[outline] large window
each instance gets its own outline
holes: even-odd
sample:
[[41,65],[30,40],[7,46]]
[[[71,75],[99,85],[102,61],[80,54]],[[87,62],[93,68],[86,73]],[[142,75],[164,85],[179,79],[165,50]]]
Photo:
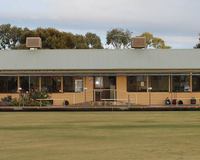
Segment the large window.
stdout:
[[35,91],[39,90],[39,77],[35,77],[23,76],[25,77],[20,77],[20,88],[23,89],[21,90],[25,92],[30,91]]
[[152,87],[152,92],[168,92],[169,90],[169,77],[167,76],[149,76],[149,86]]
[[83,79],[78,77],[65,76],[64,78],[63,76],[63,91],[66,92],[83,92]]
[[57,93],[61,92],[61,77],[43,77],[41,78],[42,84],[42,90],[44,90],[51,93]]
[[193,75],[192,82],[192,86],[193,84],[192,89],[194,92],[200,92],[200,76],[196,76],[198,75],[194,76]]
[[188,76],[186,75],[180,75],[176,76],[172,76],[172,91],[175,92],[189,92],[190,90],[190,79],[188,74]]
[[10,77],[6,76],[8,77],[0,77],[0,93],[16,93],[17,91],[17,77]]
[[130,92],[146,92],[147,90],[147,77],[145,76],[131,76],[127,77],[127,91]]

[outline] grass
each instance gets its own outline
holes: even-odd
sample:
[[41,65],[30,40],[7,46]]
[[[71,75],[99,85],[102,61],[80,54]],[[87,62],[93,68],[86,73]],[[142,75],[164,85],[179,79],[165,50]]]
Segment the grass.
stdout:
[[70,112],[45,112],[34,113],[28,112],[26,113],[0,113],[0,160],[85,160],[200,160],[200,112],[96,112]]

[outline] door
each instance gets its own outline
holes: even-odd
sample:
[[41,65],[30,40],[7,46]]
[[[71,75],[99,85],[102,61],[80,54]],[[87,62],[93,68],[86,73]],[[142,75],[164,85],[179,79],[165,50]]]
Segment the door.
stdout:
[[112,100],[116,99],[116,77],[112,76],[108,76],[106,77],[95,77],[94,80],[94,101],[108,100]]

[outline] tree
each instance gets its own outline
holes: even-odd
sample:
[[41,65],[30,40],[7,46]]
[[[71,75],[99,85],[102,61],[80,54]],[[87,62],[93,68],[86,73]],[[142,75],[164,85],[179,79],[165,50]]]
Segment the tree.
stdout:
[[88,34],[87,32],[85,36],[88,47],[92,49],[102,49],[103,47],[102,46],[100,37],[93,33],[88,32]]
[[53,28],[38,28],[35,30],[30,30],[27,28],[25,28],[21,36],[21,42],[20,40],[21,45],[17,48],[24,49],[27,47],[25,45],[26,41],[26,37],[34,37],[36,36],[41,37],[42,41],[42,48],[45,49],[71,49],[75,47],[74,39],[74,35],[71,33],[61,32]]
[[193,47],[196,49],[200,49],[200,33],[199,35],[199,43],[195,45],[197,46]]
[[10,24],[2,24],[4,25],[0,25],[0,49],[9,49],[9,48],[11,49],[16,47],[19,43],[21,39],[21,37],[22,29],[15,26],[11,26]]
[[66,47],[66,48],[71,49],[75,48],[75,46],[74,35],[71,33],[62,32],[62,34],[63,42]]
[[153,36],[153,34],[149,32],[146,32],[141,35],[139,36],[144,37],[146,38],[146,46],[147,48],[152,46]]
[[22,28],[24,29],[14,26],[9,25],[11,24],[3,24],[5,25],[0,25],[0,49],[26,49],[26,38],[29,37],[34,37],[38,36],[41,37],[42,41],[42,48],[45,49],[80,49],[99,48],[97,49],[103,48],[101,44],[101,40],[100,39],[96,34],[92,33],[88,33],[84,36],[85,35],[75,35],[71,33],[66,32],[62,32],[56,29],[52,28],[38,28],[34,30],[31,30],[27,28]]
[[123,48],[128,48],[130,46],[131,42],[131,32],[127,30],[124,30],[120,28],[114,28],[116,29],[112,29],[112,30],[107,32],[107,38],[106,36],[107,42],[108,45],[112,45],[113,47],[118,49]]
[[200,49],[200,43],[198,43],[195,47],[195,49]]
[[152,33],[148,32],[146,32],[141,35],[139,36],[141,37],[145,37],[146,39],[146,47],[149,48],[154,47],[152,48],[161,49],[170,49],[171,47],[166,45],[164,40],[160,38],[156,37],[154,37]]
[[71,49],[75,47],[74,38],[73,39],[74,35],[73,34],[64,32],[61,32],[53,28],[49,28],[45,29],[41,28],[37,28],[35,32],[36,32],[36,36],[37,36],[41,37],[42,41],[42,44],[43,48],[56,49]]
[[82,35],[75,35],[74,39],[75,41],[75,49],[89,49],[89,47],[86,40],[86,37]]
[[152,41],[152,46],[157,49],[166,49],[170,47],[166,46],[164,40],[163,40],[160,38],[154,37]]

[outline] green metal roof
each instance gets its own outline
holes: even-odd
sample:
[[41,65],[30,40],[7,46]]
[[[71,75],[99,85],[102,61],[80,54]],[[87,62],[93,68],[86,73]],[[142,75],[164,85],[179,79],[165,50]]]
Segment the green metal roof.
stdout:
[[0,71],[11,70],[127,70],[150,69],[154,70],[163,69],[200,69],[200,50],[196,49],[147,49],[140,49],[108,50],[109,49],[95,50],[92,49],[88,50],[78,50],[75,49],[71,50],[37,50],[33,51],[29,50],[10,50],[0,51]]

